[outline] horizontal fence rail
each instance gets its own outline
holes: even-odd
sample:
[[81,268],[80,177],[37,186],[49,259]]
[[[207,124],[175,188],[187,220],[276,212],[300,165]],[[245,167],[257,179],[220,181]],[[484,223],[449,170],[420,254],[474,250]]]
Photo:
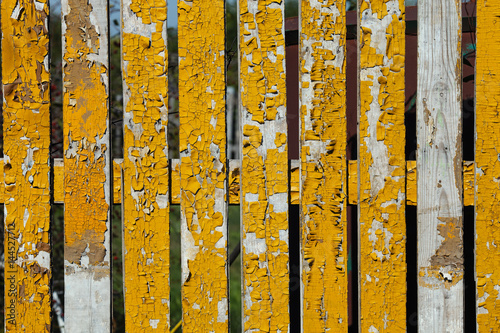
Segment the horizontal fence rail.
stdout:
[[[49,52],[51,14],[47,0],[2,0],[1,5],[1,58],[4,172],[0,173],[0,203],[4,205],[4,327],[7,332],[52,332],[52,311],[67,332],[111,332],[114,328],[112,286],[123,285],[124,324],[126,332],[175,332],[181,325],[184,332],[229,332],[234,330],[230,271],[241,271],[240,315],[243,332],[405,332],[495,332],[500,330],[500,234],[500,167],[499,112],[500,0],[476,0],[463,5],[460,0],[420,0],[417,8],[405,6],[405,0],[360,0],[356,11],[346,12],[346,0],[299,0],[299,17],[292,25],[285,22],[285,0],[239,0],[235,2],[237,32],[233,51],[227,38],[228,1],[178,0],[177,58],[169,58],[168,1],[120,1],[120,44],[122,109],[110,103],[113,80],[110,49],[109,1],[62,0],[60,21],[62,48],[60,53],[62,78],[63,155],[51,156],[51,122],[55,75],[51,75]],[[240,245],[229,255],[231,210],[240,207]],[[113,205],[121,205],[121,249],[113,248]],[[64,206],[64,226],[60,245],[53,237],[58,227],[50,219],[59,204]],[[464,105],[465,84],[475,86],[473,125]],[[64,308],[52,283],[58,266],[64,278]],[[180,288],[181,323],[173,322],[173,298]],[[113,138],[123,134],[122,155],[112,154]],[[113,260],[123,260],[123,276],[112,275]],[[113,107],[122,112],[116,129],[110,120]],[[179,104],[171,103],[170,86],[175,81]],[[176,245],[181,255],[179,268],[172,263]],[[61,247],[64,257],[59,267],[53,252]],[[238,64],[237,76],[230,77],[231,58]],[[465,158],[465,146],[474,146],[474,156]],[[465,66],[474,67],[475,75],[465,76]],[[178,204],[180,215],[178,223],[171,213]],[[465,54],[466,37],[474,42]],[[173,235],[174,229],[180,231],[180,245]],[[240,252],[240,267],[231,266]],[[174,287],[173,278],[180,275],[180,286]],[[178,109],[178,122],[169,122]],[[474,139],[465,132],[474,126]],[[415,139],[415,152],[407,151]]]

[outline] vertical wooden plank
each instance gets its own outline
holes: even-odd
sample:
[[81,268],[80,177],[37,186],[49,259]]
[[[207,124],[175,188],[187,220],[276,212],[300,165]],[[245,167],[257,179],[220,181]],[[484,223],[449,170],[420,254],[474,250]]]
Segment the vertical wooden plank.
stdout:
[[3,109],[4,121],[3,125],[4,145],[3,173],[5,182],[5,225],[4,244],[5,264],[4,268],[5,312],[5,331],[10,332],[51,332],[51,308],[50,283],[51,278],[50,241],[50,151],[50,108],[48,42],[48,1],[18,0],[2,0],[1,5]]
[[359,112],[359,155],[358,159],[359,193],[358,207],[359,215],[359,264],[360,330],[364,332],[398,332],[406,330],[406,270],[405,173],[406,175],[404,114],[405,108],[405,7],[404,0],[364,0],[359,3]]
[[63,0],[61,4],[62,12],[63,54],[63,116],[65,121],[64,136],[65,240],[65,322],[68,332],[105,332],[111,329],[110,231],[111,180],[112,162],[110,158],[108,105],[108,16],[107,0]]
[[462,197],[462,166],[461,63],[461,0],[420,0],[418,8],[418,66],[417,105],[417,178],[418,260],[418,327],[420,332],[463,332],[464,297],[463,288],[463,246],[462,223],[463,212]]
[[317,0],[302,0],[300,14],[300,122],[301,168],[300,203],[302,238],[301,244],[302,268],[302,332],[347,332],[348,324],[347,313],[348,309],[347,250],[346,200],[347,188],[346,135],[346,38],[345,1]]
[[183,331],[188,332],[228,332],[228,272],[227,249],[227,176],[225,97],[225,27],[224,20],[225,0],[178,0],[179,65],[179,112],[180,128],[179,132],[181,164],[180,168],[181,182],[182,301],[183,313]]
[[499,184],[500,174],[500,67],[500,0],[477,0],[477,42],[476,65],[476,136],[475,169],[476,245],[477,320],[477,332],[492,332],[500,326],[500,230],[499,218],[500,214],[500,188]]
[[243,327],[245,332],[287,332],[289,328],[289,260],[288,237],[288,169],[286,103],[284,18],[284,0],[239,0],[239,59],[240,75],[242,143],[241,200],[242,244]]
[[123,204],[125,327],[127,332],[151,332],[157,330],[162,332],[170,330],[169,311],[170,292],[169,283],[169,188],[167,132],[168,112],[168,86],[167,82],[168,64],[167,41],[167,6],[166,1],[157,0],[152,3],[135,0],[122,0],[122,69],[123,77],[124,123]]

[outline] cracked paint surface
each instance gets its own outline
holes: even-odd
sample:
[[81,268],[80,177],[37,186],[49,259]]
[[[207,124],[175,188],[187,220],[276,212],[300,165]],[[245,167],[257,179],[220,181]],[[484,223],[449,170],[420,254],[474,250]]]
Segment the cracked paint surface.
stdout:
[[169,253],[169,179],[167,133],[168,111],[168,91],[167,78],[168,66],[167,43],[167,2],[158,0],[147,2],[139,0],[122,0],[122,68],[123,78],[124,114],[123,211],[125,322],[126,332],[135,332],[168,331],[170,327],[169,312],[170,298],[169,275],[170,258]]
[[289,290],[288,209],[288,171],[286,103],[284,19],[284,0],[239,0],[239,52],[242,132],[242,159],[241,180],[242,250],[243,328],[245,332],[289,332]]
[[477,298],[477,326],[478,332],[494,332],[500,325],[500,202],[500,107],[500,23],[498,19],[500,15],[500,0],[477,0],[477,44],[476,67],[476,150],[475,157],[476,161],[475,170],[476,178],[475,182],[476,192],[475,202],[476,208],[476,276]]
[[4,148],[3,173],[5,184],[4,200],[5,222],[4,246],[5,260],[4,276],[5,304],[5,331],[10,332],[51,332],[51,308],[50,285],[51,276],[50,221],[50,118],[49,111],[50,105],[48,44],[49,46],[48,23],[49,6],[47,1],[21,0],[3,0],[1,4],[3,111]]
[[109,149],[108,86],[108,50],[107,31],[108,25],[107,2],[103,0],[63,0],[61,5],[62,11],[63,51],[63,96],[64,138],[65,240],[65,324],[68,331],[74,332],[109,331],[111,314],[110,265],[110,237],[109,233],[110,213],[110,186],[111,164]]
[[302,330],[309,332],[347,332],[348,324],[347,312],[348,308],[347,253],[346,238],[347,234],[346,215],[347,170],[346,159],[346,40],[345,1],[322,0],[302,0],[301,5],[300,78],[300,93],[301,107],[300,111],[301,175],[301,222],[302,242],[301,246],[302,264]]
[[464,281],[462,219],[463,214],[462,131],[462,99],[461,88],[462,84],[461,29],[461,0],[420,0],[418,8],[418,36],[417,133],[417,187],[418,253],[417,257],[418,271],[418,326],[420,332],[463,332],[464,304]]
[[182,288],[183,328],[186,332],[228,332],[228,273],[227,250],[227,203],[225,197],[227,186],[226,128],[225,109],[225,27],[223,23],[225,0],[208,1],[202,0],[185,1],[179,0],[178,5],[179,63],[179,116],[180,124],[179,137],[181,162],[180,166],[181,196]]
[[369,332],[399,332],[406,329],[406,275],[405,172],[406,174],[404,113],[405,93],[404,89],[405,81],[405,6],[403,0],[364,0],[359,3],[360,27],[360,61],[359,144],[359,197],[360,295],[360,314],[361,330]]

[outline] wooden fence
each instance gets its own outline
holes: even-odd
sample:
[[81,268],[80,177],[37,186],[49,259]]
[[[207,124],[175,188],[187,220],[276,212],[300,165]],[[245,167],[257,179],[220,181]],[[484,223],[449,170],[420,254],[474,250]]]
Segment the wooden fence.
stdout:
[[[226,129],[225,0],[178,0],[180,160],[169,160],[167,142],[168,114],[166,0],[122,0],[123,160],[112,163],[110,151],[108,2],[104,0],[62,0],[64,159],[50,161],[49,0],[1,0],[4,166],[2,195],[5,214],[5,327],[8,332],[49,332],[51,328],[51,204],[64,203],[64,322],[67,332],[107,332],[111,330],[110,211],[113,202],[122,204],[125,312],[127,332],[170,331],[170,262],[169,205],[181,205],[183,332],[226,332],[229,328],[227,204],[241,205],[242,323],[244,332],[348,332],[348,268],[347,204],[358,204],[358,286],[358,329],[363,332],[401,332],[407,330],[407,230],[405,212],[407,205],[417,205],[417,231],[418,331],[423,332],[464,332],[464,312],[463,205],[475,205],[475,245],[475,270],[476,298],[476,331],[484,332],[500,331],[500,0],[477,0],[475,99],[475,162],[462,161],[462,5],[460,0],[419,0],[418,12],[417,161],[405,160],[405,8],[403,0],[360,0],[358,11],[358,136],[357,161],[346,160],[346,23],[345,0],[301,0],[299,33],[300,159],[289,162],[287,151],[287,124],[284,16],[284,0],[239,0],[239,69],[241,160],[227,159]],[[301,328],[290,326],[289,277],[289,204],[300,206],[301,266]]]

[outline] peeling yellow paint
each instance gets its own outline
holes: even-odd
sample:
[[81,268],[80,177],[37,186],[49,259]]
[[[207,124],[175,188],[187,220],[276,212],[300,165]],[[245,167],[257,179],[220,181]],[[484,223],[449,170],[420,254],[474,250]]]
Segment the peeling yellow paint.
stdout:
[[348,163],[348,203],[351,205],[357,205],[358,195],[358,179],[357,160],[349,160]]
[[463,164],[463,184],[464,206],[474,206],[474,162],[470,162],[464,161]]
[[171,189],[170,187],[171,193],[171,204],[180,204],[181,198],[181,192],[180,187],[181,183],[180,172],[180,160],[176,159],[177,160],[171,160],[170,170],[171,174],[171,185],[170,183]]
[[477,44],[476,67],[476,160],[475,180],[476,192],[475,202],[476,208],[476,272],[477,294],[477,322],[478,332],[491,332],[493,328],[498,328],[500,324],[500,228],[499,220],[500,208],[498,201],[500,194],[500,106],[500,23],[498,19],[500,15],[500,0],[477,0]]
[[289,301],[288,207],[288,162],[286,136],[287,131],[286,114],[285,44],[284,37],[284,0],[263,0],[257,1],[239,0],[239,30],[240,34],[239,51],[242,131],[241,209],[242,219],[242,251],[243,327],[244,332],[289,332],[289,316],[288,305]]
[[407,161],[406,164],[406,204],[416,206],[417,204],[417,168],[416,161]]
[[[125,327],[128,332],[137,332],[168,331],[170,327],[170,298],[169,275],[170,264],[169,211],[169,179],[167,133],[168,109],[168,87],[167,83],[168,61],[166,27],[167,8],[165,1],[122,0],[122,50],[124,101],[124,148],[123,175],[124,193],[123,212],[124,260]],[[115,170],[115,194],[118,176]]]
[[49,109],[50,105],[48,48],[49,44],[48,25],[49,6],[46,0],[33,1],[27,0],[2,0],[1,4],[2,54],[2,79],[4,99],[3,112],[4,149],[3,172],[5,188],[4,196],[5,204],[5,228],[4,241],[5,265],[4,272],[5,308],[5,327],[7,332],[51,332],[51,301],[50,282],[51,278],[50,220],[50,120]]
[[182,283],[183,330],[187,332],[228,332],[228,291],[227,232],[227,205],[225,197],[227,186],[227,179],[225,99],[225,50],[224,0],[207,1],[203,0],[178,0],[179,63],[179,110],[180,126],[179,135],[181,163],[180,169],[181,195]]
[[361,331],[388,332],[400,332],[406,328],[406,264],[405,245],[406,239],[405,228],[405,146],[404,108],[405,98],[404,86],[405,36],[405,9],[404,0],[363,0],[360,4],[360,68],[359,163],[360,285],[360,303]]
[[301,104],[301,190],[302,254],[304,265],[302,273],[303,296],[302,315],[303,330],[309,332],[347,332],[348,324],[347,312],[348,308],[347,253],[346,196],[347,192],[346,137],[346,34],[345,1],[326,0],[322,1],[301,0],[301,62],[300,66],[301,88],[300,92]]
[[290,174],[290,204],[294,205],[298,205],[300,202],[300,166],[299,161],[295,160],[292,160],[291,163],[289,172]]

